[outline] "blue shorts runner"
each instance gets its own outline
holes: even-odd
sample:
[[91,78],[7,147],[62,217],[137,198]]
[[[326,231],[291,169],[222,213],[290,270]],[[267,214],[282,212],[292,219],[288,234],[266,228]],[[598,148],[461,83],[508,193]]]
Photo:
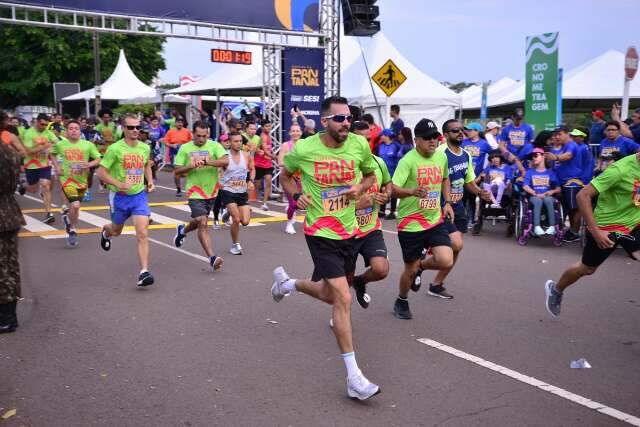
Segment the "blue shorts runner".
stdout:
[[151,213],[148,205],[147,192],[142,190],[139,194],[132,195],[110,192],[109,197],[111,211],[112,223],[119,225],[124,224],[129,217],[134,216],[150,216]]
[[40,180],[48,180],[50,181],[52,177],[52,173],[51,166],[46,166],[48,167],[33,169],[26,169],[25,172],[27,183],[29,186],[39,183]]

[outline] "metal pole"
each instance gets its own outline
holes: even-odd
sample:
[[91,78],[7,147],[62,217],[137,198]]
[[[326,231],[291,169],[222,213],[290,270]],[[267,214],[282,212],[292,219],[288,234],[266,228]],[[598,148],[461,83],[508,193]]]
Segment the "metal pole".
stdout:
[[629,106],[630,86],[631,80],[625,77],[624,87],[623,92],[622,104],[620,114],[620,119],[623,121],[627,119],[628,115]]
[[101,108],[101,76],[100,72],[99,39],[99,33],[94,31],[93,36],[93,42],[94,64],[95,98],[95,110],[96,116]]
[[89,99],[85,99],[85,101],[86,117],[89,118],[90,116],[90,108]]
[[218,141],[221,135],[220,120],[222,116],[223,118],[222,114],[220,100],[220,95],[219,90],[216,90],[216,112],[215,116],[216,124],[216,134]]
[[557,126],[561,125],[563,121],[562,119],[563,115],[563,95],[562,91],[563,87],[563,69],[559,67],[558,72],[557,97],[556,123],[556,127]]
[[370,72],[369,71],[367,63],[365,56],[364,51],[360,42],[358,39],[359,47],[360,45],[361,54],[365,68],[367,76],[368,81],[369,81],[376,108],[381,119],[383,128],[385,127],[384,119],[382,116],[381,107],[378,101],[373,84]]

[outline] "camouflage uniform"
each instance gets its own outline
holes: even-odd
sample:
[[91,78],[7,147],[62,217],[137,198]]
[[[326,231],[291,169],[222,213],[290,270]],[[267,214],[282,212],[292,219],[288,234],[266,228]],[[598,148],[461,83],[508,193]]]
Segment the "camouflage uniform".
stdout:
[[5,144],[0,144],[0,304],[7,304],[16,302],[21,295],[19,263],[18,258],[18,232],[21,226],[25,224],[19,205],[15,199],[14,194],[17,184],[17,176],[22,160],[17,152]]

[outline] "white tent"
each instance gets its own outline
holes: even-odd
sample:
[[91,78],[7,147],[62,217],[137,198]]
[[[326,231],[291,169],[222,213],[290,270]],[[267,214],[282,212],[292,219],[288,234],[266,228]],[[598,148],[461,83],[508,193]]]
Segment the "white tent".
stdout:
[[[439,125],[448,119],[454,117],[455,110],[460,108],[461,102],[460,96],[421,71],[402,55],[382,33],[378,33],[372,39],[365,50],[369,74],[366,70],[360,54],[353,57],[358,58],[343,69],[341,75],[341,93],[353,103],[364,107],[365,111],[373,114],[379,124],[383,122],[388,126],[390,122],[385,104],[398,104],[401,109],[401,114],[406,126],[413,127],[421,118],[426,117],[432,119]],[[371,87],[371,76],[390,58],[408,78],[388,100],[385,94],[373,83],[375,94],[374,98]],[[381,122],[376,106],[376,97],[384,118]]]
[[[512,91],[516,87],[520,84],[516,81],[508,77],[505,77],[489,85],[487,89],[487,105],[491,105],[491,102],[501,98]],[[482,86],[475,85],[460,93],[462,97],[462,105],[464,109],[480,109],[482,100]]]
[[[624,81],[624,53],[613,50],[609,50],[603,54],[579,66],[564,74],[562,91],[563,101],[571,101],[571,106],[577,108],[590,102],[592,103],[601,104],[605,101],[611,103],[618,101],[622,98]],[[522,81],[500,97],[489,101],[490,107],[522,103],[525,98],[525,83]],[[630,84],[630,98],[640,100],[640,79],[636,78]]]
[[[123,50],[120,50],[119,59],[116,67],[111,75],[100,87],[102,100],[115,100],[120,101],[135,98],[152,98],[157,95],[156,90],[140,81],[132,71],[127,61]],[[62,101],[69,101],[90,100],[95,99],[95,89],[93,88],[67,97],[62,99]]]

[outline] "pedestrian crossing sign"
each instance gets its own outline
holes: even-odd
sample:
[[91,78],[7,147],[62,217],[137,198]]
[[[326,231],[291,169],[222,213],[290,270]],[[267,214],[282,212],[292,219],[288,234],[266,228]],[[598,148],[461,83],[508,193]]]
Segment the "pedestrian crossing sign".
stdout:
[[391,96],[407,79],[407,78],[393,61],[390,59],[371,77],[374,81],[387,96]]

